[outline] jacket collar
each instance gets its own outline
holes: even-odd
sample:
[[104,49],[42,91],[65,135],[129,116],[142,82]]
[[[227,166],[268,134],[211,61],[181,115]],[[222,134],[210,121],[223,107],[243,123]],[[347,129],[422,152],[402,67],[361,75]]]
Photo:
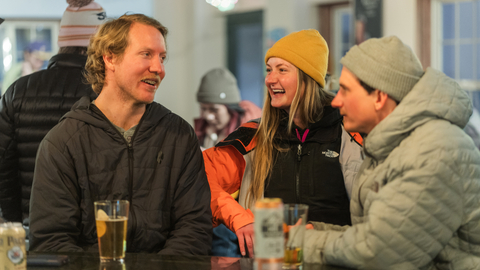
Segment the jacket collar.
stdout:
[[[72,118],[106,130],[110,130],[112,127],[108,122],[106,118],[100,110],[96,106],[91,104],[92,99],[88,96],[84,96],[73,105],[71,111],[64,115],[61,120],[68,118]],[[140,121],[142,124],[142,129],[147,129],[157,125],[164,117],[171,113],[171,111],[162,105],[153,101],[151,104],[147,104],[145,112]]]
[[87,60],[87,56],[86,55],[74,54],[57,54],[50,59],[48,65],[48,69],[59,67],[66,67],[79,68],[84,69]]
[[[343,118],[340,114],[338,109],[334,108],[329,105],[324,107],[323,117],[319,120],[317,122],[308,124],[307,128],[309,131],[306,141],[315,141],[321,143],[330,142],[335,140],[339,137],[339,133],[342,130],[339,128]],[[288,114],[284,112],[281,117],[280,125],[276,134],[276,137],[282,140],[286,139],[293,142],[298,142],[295,130],[296,128],[302,134],[306,131],[302,130],[293,123],[293,130],[287,139],[288,118]]]

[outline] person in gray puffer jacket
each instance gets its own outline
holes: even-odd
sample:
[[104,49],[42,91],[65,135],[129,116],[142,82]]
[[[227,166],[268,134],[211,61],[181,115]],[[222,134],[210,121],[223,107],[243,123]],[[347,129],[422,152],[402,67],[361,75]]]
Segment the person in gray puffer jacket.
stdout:
[[351,204],[352,226],[341,227],[323,223],[313,223],[314,230],[306,230],[305,261],[363,269],[480,269],[480,153],[471,139],[463,130],[472,112],[472,104],[467,93],[453,80],[441,72],[429,67],[425,72],[414,53],[395,36],[378,39],[371,39],[351,49],[341,61],[343,68],[340,80],[340,90],[331,105],[340,109],[346,130],[368,134],[364,141],[365,158],[354,185]]

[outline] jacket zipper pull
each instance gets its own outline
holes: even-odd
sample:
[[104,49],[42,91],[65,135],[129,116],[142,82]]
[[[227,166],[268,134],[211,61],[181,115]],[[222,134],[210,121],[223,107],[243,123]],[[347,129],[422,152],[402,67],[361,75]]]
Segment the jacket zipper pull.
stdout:
[[300,143],[298,146],[297,155],[297,159],[299,163],[301,160],[302,151],[302,147]]

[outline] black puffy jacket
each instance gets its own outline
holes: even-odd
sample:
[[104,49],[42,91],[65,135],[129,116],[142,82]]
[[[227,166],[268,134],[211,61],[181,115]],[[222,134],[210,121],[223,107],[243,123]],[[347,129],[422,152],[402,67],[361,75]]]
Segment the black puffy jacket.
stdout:
[[40,251],[98,251],[94,212],[94,201],[101,200],[121,199],[130,201],[130,210],[127,235],[127,252],[159,252],[163,254],[181,254],[208,255],[211,246],[212,220],[210,205],[210,190],[205,172],[203,159],[197,138],[191,126],[181,118],[158,103],[149,104],[137,127],[129,145],[122,135],[95,105],[91,104],[89,98],[83,97],[47,135],[41,143],[37,156],[31,203],[30,226],[30,249]]
[[41,141],[50,129],[57,124],[60,118],[71,109],[72,105],[81,97],[86,95],[92,97],[96,96],[89,85],[84,84],[82,75],[87,57],[76,54],[58,54],[51,58],[47,69],[22,77],[11,85],[1,99],[0,106],[0,207],[5,219],[11,221],[21,221],[28,217],[30,194],[37,150]]

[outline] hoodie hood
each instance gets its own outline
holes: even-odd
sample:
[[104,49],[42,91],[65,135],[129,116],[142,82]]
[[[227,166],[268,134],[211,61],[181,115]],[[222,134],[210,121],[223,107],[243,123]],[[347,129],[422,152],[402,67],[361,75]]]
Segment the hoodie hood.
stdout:
[[405,138],[414,130],[429,121],[441,119],[445,120],[462,129],[465,127],[472,113],[473,106],[468,94],[452,79],[448,77],[443,73],[432,68],[427,68],[426,72],[419,81],[397,106],[392,113],[384,119],[369,133],[364,143],[366,152],[370,155],[377,159],[381,159],[385,157]]
[[[95,127],[103,129],[108,133],[112,134],[117,134],[117,132],[110,123],[102,112],[95,105],[91,103],[90,97],[84,96],[73,105],[71,110],[63,116],[60,120],[61,121],[67,118],[69,118],[84,122]],[[140,130],[148,129],[155,125],[171,112],[171,111],[160,104],[154,102],[147,105],[146,110],[140,121],[142,123]]]

